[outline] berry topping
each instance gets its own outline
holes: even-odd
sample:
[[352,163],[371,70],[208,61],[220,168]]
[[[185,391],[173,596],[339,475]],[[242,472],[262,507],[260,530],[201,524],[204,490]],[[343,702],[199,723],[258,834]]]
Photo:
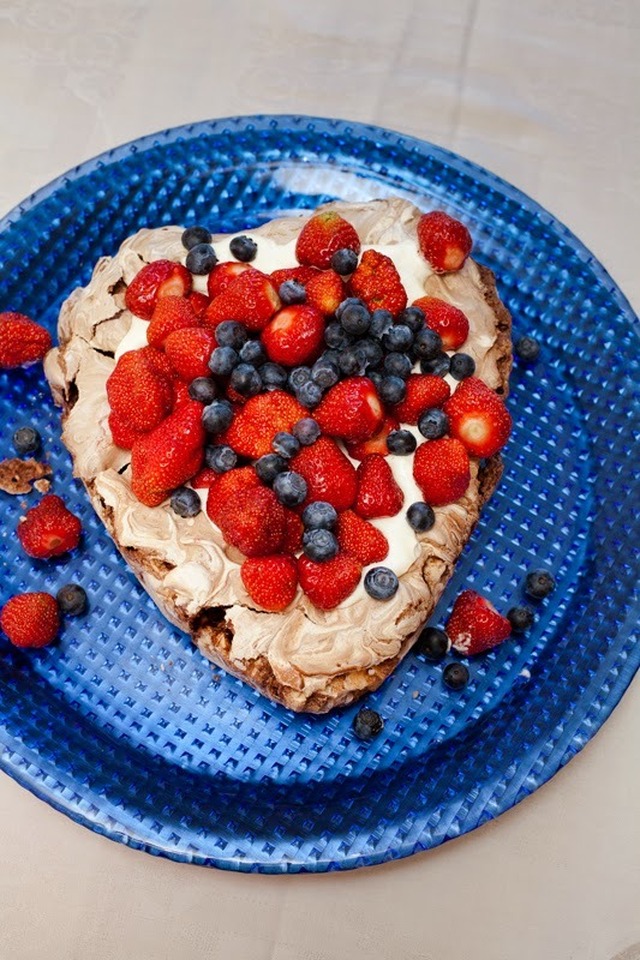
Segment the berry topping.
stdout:
[[428,327],[424,327],[415,334],[413,346],[413,353],[416,359],[425,360],[432,360],[439,356],[442,352],[443,343],[442,338],[439,333]]
[[199,497],[195,490],[188,487],[182,486],[173,492],[170,502],[172,510],[178,515],[184,518],[196,517],[201,511],[201,502]]
[[233,469],[226,473],[217,475],[213,481],[209,478],[206,484],[198,482],[198,478],[194,478],[193,486],[205,485],[209,487],[206,506],[207,516],[218,526],[221,511],[227,503],[232,503],[240,493],[252,488],[260,488],[260,481],[254,468],[250,466]]
[[192,380],[188,387],[188,391],[190,398],[204,404],[211,404],[217,394],[217,390],[215,382],[210,378],[206,376],[199,376]]
[[248,333],[246,327],[237,321],[230,320],[221,322],[216,328],[214,334],[216,342],[220,347],[231,347],[238,353],[248,340]]
[[303,364],[316,358],[322,347],[324,336],[324,318],[318,309],[307,304],[286,306],[278,312],[263,330],[262,341],[269,357],[272,361],[289,366]]
[[43,359],[45,355],[52,346],[51,336],[47,330],[26,316],[16,312],[0,312],[0,369],[8,369],[20,367]]
[[402,402],[406,396],[406,385],[404,380],[396,376],[387,376],[382,378],[377,388],[381,400],[388,405],[394,406]]
[[214,328],[224,321],[229,320],[241,321],[249,330],[258,331],[264,329],[273,315],[280,307],[279,297],[269,277],[250,267],[236,277],[223,291],[213,298],[205,314],[205,321]]
[[178,296],[167,296],[158,300],[147,329],[147,342],[154,347],[161,348],[169,334],[180,329],[200,326],[201,322],[197,317],[190,302],[186,297]]
[[458,662],[454,662],[447,665],[443,670],[442,677],[444,684],[450,689],[454,691],[460,691],[466,686],[470,678],[469,669],[463,664]]
[[343,248],[336,251],[332,256],[330,262],[331,268],[338,274],[342,276],[346,276],[352,273],[356,269],[358,261],[358,253],[353,249],[347,248]]
[[278,364],[268,361],[261,367],[260,373],[262,378],[264,388],[269,391],[275,389],[283,389],[286,387],[288,380],[287,372],[285,368]]
[[360,739],[365,741],[369,741],[373,739],[381,733],[384,727],[384,722],[381,716],[375,711],[366,707],[359,710],[354,719],[353,724],[353,729],[356,736]]
[[290,458],[300,451],[300,443],[293,434],[281,431],[274,438],[272,445],[275,452],[284,458]]
[[285,518],[284,509],[273,492],[262,485],[239,491],[232,497],[226,499],[217,512],[217,522],[227,542],[247,556],[264,556],[278,552],[281,546],[285,530]]
[[301,586],[313,604],[324,611],[335,608],[352,593],[358,584],[361,574],[361,565],[353,556],[339,552],[335,557],[322,563],[318,563],[303,555],[298,559],[298,573]]
[[257,254],[258,247],[256,241],[246,235],[240,235],[232,239],[229,244],[229,248],[232,255],[239,261],[247,263],[253,261]]
[[232,448],[223,444],[205,447],[205,460],[206,466],[217,473],[225,473],[234,468],[237,464],[237,454]]
[[37,430],[30,426],[25,426],[17,429],[14,433],[12,438],[14,447],[18,454],[23,455],[36,453],[41,448],[41,437]]
[[328,502],[338,511],[351,507],[355,501],[357,490],[357,480],[355,468],[333,440],[322,435],[315,443],[302,449],[291,461],[292,468],[306,479],[308,490],[308,502],[320,500]]
[[334,314],[344,297],[344,284],[340,276],[331,270],[318,273],[306,283],[306,302],[327,316]]
[[182,234],[181,241],[186,250],[190,250],[197,245],[202,244],[211,244],[212,236],[209,230],[202,226],[197,225],[185,229]]
[[343,331],[351,337],[359,337],[365,334],[369,331],[371,323],[371,313],[365,304],[360,300],[356,298],[349,298],[341,303],[339,310],[335,313]]
[[42,648],[54,640],[60,630],[60,620],[58,604],[53,596],[45,592],[21,593],[9,599],[0,613],[0,626],[13,645],[22,648]]
[[201,275],[205,275],[210,273],[218,261],[217,256],[212,246],[207,243],[200,243],[191,247],[187,255],[185,263],[186,267],[192,274]]
[[420,417],[418,421],[418,428],[421,434],[427,439],[433,440],[441,438],[448,432],[449,426],[449,421],[447,416],[442,409],[435,407],[425,411]]
[[164,352],[178,376],[188,383],[199,378],[207,378],[207,382],[215,387],[208,377],[210,371],[209,362],[215,346],[215,339],[211,329],[191,327],[185,329],[177,330],[168,335],[164,343]]
[[318,272],[317,268],[310,266],[298,266],[296,267],[284,268],[273,271],[270,275],[272,281],[277,290],[283,284],[288,281],[294,280],[304,286]]
[[520,634],[525,633],[533,625],[535,618],[534,610],[527,606],[515,606],[506,613],[513,633]]
[[262,482],[270,486],[274,481],[278,474],[285,472],[288,468],[287,461],[281,456],[275,453],[269,453],[257,459],[255,463],[255,469],[257,474]]
[[283,552],[292,554],[299,553],[302,549],[302,537],[304,529],[301,519],[295,511],[284,508],[285,518],[285,530],[281,548]]
[[389,453],[394,455],[405,456],[414,452],[417,445],[416,437],[408,430],[394,430],[388,435],[387,442]]
[[534,338],[530,336],[522,336],[514,343],[514,349],[517,356],[526,363],[533,363],[538,359],[540,352],[540,346],[538,341]]
[[241,348],[239,352],[239,356],[241,361],[252,365],[256,367],[263,365],[267,358],[263,345],[259,340],[251,339],[246,342]]
[[313,215],[303,226],[296,243],[296,257],[300,264],[313,266],[322,269],[328,269],[331,264],[331,259],[334,253],[345,248],[352,250],[357,254],[360,250],[360,241],[356,231],[347,221],[334,211],[322,211]]
[[27,511],[24,519],[19,525],[17,531],[18,537],[23,548],[28,555],[37,559],[47,559],[61,555],[77,547],[82,531],[82,525],[80,519],[69,511],[61,498],[53,494],[47,494],[36,506]]
[[384,411],[373,383],[367,377],[357,377],[344,380],[331,388],[315,411],[315,417],[323,432],[350,441],[361,441],[369,439],[377,432],[383,422]]
[[454,502],[463,496],[470,482],[470,467],[469,458],[465,448],[459,440],[446,437],[441,439],[427,441],[419,446],[414,456],[413,474],[426,502],[432,506],[440,506]]
[[394,417],[386,416],[379,429],[368,440],[357,442],[348,442],[346,445],[349,456],[354,459],[362,460],[369,454],[376,453],[386,456],[391,452],[388,446],[388,438],[392,431],[397,431],[399,426],[397,421]]
[[551,573],[543,569],[528,572],[525,581],[525,591],[527,595],[534,599],[543,599],[551,593],[555,588],[555,580]]
[[398,323],[390,327],[382,337],[382,345],[388,351],[394,351],[401,352],[410,349],[415,339],[414,334],[410,327],[404,324]]
[[295,304],[303,304],[306,300],[306,290],[304,285],[299,281],[291,279],[283,282],[278,289],[278,294],[283,305],[287,306]]
[[235,366],[230,375],[230,388],[242,397],[254,397],[262,391],[263,383],[260,374],[255,367],[250,364],[241,362]]
[[241,575],[244,586],[253,601],[261,607],[272,612],[279,612],[287,608],[295,597],[298,581],[296,560],[291,557],[283,554],[273,554],[268,556],[252,557],[246,559],[241,566]]
[[408,377],[412,370],[413,364],[409,356],[405,353],[391,352],[384,357],[383,366],[383,372],[390,376],[398,377],[404,380]]
[[126,425],[136,432],[144,432],[154,429],[169,413],[173,404],[172,369],[165,356],[154,348],[149,347],[127,352],[121,356],[106,383],[106,391],[112,414],[116,416]]
[[460,222],[442,211],[433,211],[422,216],[418,222],[417,229],[418,241],[421,252],[436,273],[456,271],[462,267],[472,248],[472,240],[468,229]]
[[462,353],[456,353],[450,359],[449,373],[456,381],[461,381],[473,375],[476,368],[475,362],[470,355]]
[[192,291],[187,298],[193,309],[196,316],[199,320],[202,320],[210,301],[209,297],[197,291]]
[[417,306],[413,305],[407,307],[398,314],[397,323],[408,326],[415,335],[424,329],[425,319],[423,311]]
[[419,501],[412,504],[408,509],[406,513],[407,520],[409,524],[416,533],[420,533],[425,532],[432,528],[435,522],[435,515],[431,506],[423,502]]
[[150,320],[159,299],[169,296],[186,297],[192,290],[192,278],[190,272],[182,265],[169,260],[157,260],[144,266],[137,274],[127,288],[125,295],[125,304],[128,310],[143,319]]
[[[370,321],[369,334],[377,340],[382,340],[393,324],[393,316],[390,311],[383,309],[377,309],[372,312]],[[408,325],[400,323],[404,326]]]
[[113,443],[120,448],[130,450],[134,442],[144,433],[133,428],[115,412],[110,412],[108,419],[108,423],[112,438]]
[[469,334],[469,322],[465,314],[458,308],[451,304],[436,297],[424,296],[415,301],[414,306],[419,306],[424,312],[426,326],[440,336],[444,350],[457,350],[466,340]]
[[56,599],[61,612],[67,616],[81,616],[88,610],[88,598],[85,590],[79,584],[71,582],[65,585],[57,592]]
[[223,292],[240,276],[248,271],[252,271],[254,269],[248,264],[232,261],[226,261],[221,263],[216,264],[208,276],[207,281],[207,289],[209,297],[213,299]]
[[439,628],[433,627],[425,627],[419,636],[416,646],[416,649],[424,655],[429,660],[436,662],[441,661],[449,651],[451,645],[448,637],[445,631]]
[[339,367],[329,359],[322,356],[315,362],[311,370],[311,379],[323,390],[327,390],[338,382],[340,375]]
[[496,646],[511,635],[511,625],[508,619],[499,614],[490,602],[475,591],[465,590],[457,598],[446,626],[448,636],[454,649],[466,655],[475,655]]
[[315,501],[310,503],[305,508],[302,514],[302,521],[305,528],[309,530],[314,529],[326,529],[330,530],[334,529],[338,521],[338,514],[334,507],[329,503],[325,501]]
[[362,256],[359,264],[352,276],[350,282],[351,289],[356,296],[362,299],[369,310],[382,309],[388,310],[395,315],[405,308],[407,304],[407,296],[396,267],[389,257],[374,250],[366,250]]
[[385,536],[372,524],[362,518],[352,510],[346,510],[341,512],[338,519],[337,534],[338,544],[343,552],[355,557],[363,565],[380,562],[388,556],[389,545]]
[[230,376],[233,371],[240,361],[238,352],[231,347],[227,346],[221,346],[215,348],[212,353],[208,365],[210,372],[217,376],[225,377]]
[[449,419],[449,431],[451,436],[461,441],[472,456],[486,458],[495,454],[504,446],[511,432],[512,419],[501,398],[481,380],[475,377],[470,377],[463,381],[449,400],[445,403],[443,408]]
[[295,424],[305,416],[306,411],[293,397],[284,391],[275,390],[251,398],[235,416],[231,425],[224,436],[223,441],[231,446],[240,455],[252,458],[257,458],[271,452],[273,440],[278,432],[291,432]]
[[318,528],[320,529],[310,529],[305,531],[302,538],[302,543],[304,554],[310,559],[316,562],[324,562],[335,557],[339,550],[338,542],[334,534],[328,529]]
[[366,519],[388,516],[393,516],[398,513],[403,504],[404,496],[401,489],[395,480],[391,469],[386,459],[378,454],[371,454],[364,458],[357,470],[358,491],[354,509],[362,517]]
[[132,492],[145,506],[158,506],[175,488],[184,484],[199,470],[202,463],[205,432],[202,423],[202,405],[194,401],[187,400],[152,431],[135,441],[132,447],[131,464]]
[[322,398],[322,389],[318,384],[313,381],[309,380],[302,385],[296,392],[296,397],[303,406],[309,409],[314,409],[320,402]]
[[275,478],[273,484],[273,489],[280,503],[287,507],[292,508],[298,506],[304,502],[307,496],[308,490],[306,480],[298,473],[291,471],[286,471],[278,474]]
[[422,374],[433,375],[440,377],[444,377],[449,373],[450,363],[450,358],[446,353],[441,352],[431,359],[421,359],[420,364]]
[[305,417],[293,426],[292,432],[302,446],[308,446],[314,443],[319,438],[321,431],[319,424],[313,418]]
[[[202,410],[202,424],[204,428],[208,433],[217,434],[221,433],[229,427],[233,419],[233,409],[228,400],[215,400]],[[200,400],[199,396],[193,399]]]
[[381,566],[373,568],[366,573],[364,580],[364,586],[366,591],[373,599],[380,600],[387,600],[394,596],[399,587],[399,581],[397,576],[393,571],[386,567]]

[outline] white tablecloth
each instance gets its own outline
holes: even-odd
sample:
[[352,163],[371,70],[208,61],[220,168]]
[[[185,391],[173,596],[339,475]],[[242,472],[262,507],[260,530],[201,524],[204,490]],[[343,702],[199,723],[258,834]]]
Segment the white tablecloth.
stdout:
[[[349,0],[325,0],[317,4],[278,0],[250,4],[200,0],[113,0],[108,4],[78,0],[0,0],[0,102],[3,125],[0,153],[0,209],[4,212],[42,184],[91,155],[143,134],[198,119],[256,112],[302,113],[373,122],[436,142],[479,162],[530,194],[566,223],[603,262],[637,309],[640,305],[640,273],[636,265],[640,216],[640,4],[635,0],[530,0],[525,5],[504,0]],[[0,960],[190,960],[207,956],[247,960],[598,960],[640,959],[640,771],[640,682],[636,681],[597,737],[554,780],[499,820],[437,850],[395,864],[339,875],[292,877],[243,876],[179,865],[130,850],[84,830],[0,775]]]

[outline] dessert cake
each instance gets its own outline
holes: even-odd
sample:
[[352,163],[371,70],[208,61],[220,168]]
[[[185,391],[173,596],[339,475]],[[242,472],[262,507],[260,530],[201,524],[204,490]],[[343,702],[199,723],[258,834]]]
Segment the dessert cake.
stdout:
[[291,709],[321,713],[353,701],[381,684],[411,647],[441,595],[460,553],[501,476],[500,450],[509,435],[510,419],[504,404],[511,362],[510,318],[497,293],[493,274],[470,257],[471,239],[464,225],[440,212],[425,214],[403,199],[334,203],[233,235],[212,235],[203,227],[145,229],[125,241],[115,256],[99,260],[88,287],[74,291],[60,310],[59,346],[48,355],[44,369],[63,416],[63,439],[96,510],[121,553],[164,614],[191,637],[204,656]]

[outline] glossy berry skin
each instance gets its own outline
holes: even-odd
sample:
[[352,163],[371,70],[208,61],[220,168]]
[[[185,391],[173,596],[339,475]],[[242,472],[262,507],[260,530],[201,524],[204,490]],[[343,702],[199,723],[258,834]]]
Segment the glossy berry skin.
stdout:
[[407,326],[415,333],[419,331],[424,327],[425,321],[425,315],[421,308],[415,305],[407,307],[398,314],[397,321],[399,324],[403,324]]
[[214,333],[218,345],[222,347],[231,347],[238,352],[248,339],[248,332],[245,326],[237,321],[230,320],[224,321],[217,326]]
[[232,371],[230,379],[230,386],[242,396],[247,397],[255,396],[261,391],[263,386],[261,377],[257,370],[249,364],[245,363],[239,363]]
[[373,599],[380,600],[387,600],[394,596],[399,587],[399,581],[397,575],[387,567],[380,566],[373,568],[366,573],[364,580],[364,587],[366,591]]
[[386,405],[392,405],[400,403],[404,400],[406,393],[406,385],[404,380],[397,376],[387,376],[383,378],[378,391],[380,398]]
[[414,339],[414,334],[410,327],[404,324],[393,324],[382,337],[382,344],[387,351],[395,351],[402,352],[407,350],[412,346]]
[[266,360],[266,354],[263,346],[259,340],[248,340],[241,348],[239,352],[240,361],[251,365],[257,367],[261,366]]
[[375,309],[371,315],[371,319],[369,331],[370,336],[380,341],[393,325],[394,321],[393,315],[389,310],[383,309]]
[[60,588],[56,596],[56,599],[61,612],[68,616],[80,616],[84,614],[88,607],[88,600],[86,592],[79,584],[73,583],[69,583]]
[[320,386],[322,390],[326,390],[337,383],[340,376],[340,372],[338,366],[330,361],[320,358],[313,366],[311,370],[311,379]]
[[390,432],[387,438],[387,446],[390,453],[396,455],[405,456],[414,452],[417,445],[416,437],[408,430],[395,430]]
[[357,303],[349,303],[340,313],[340,323],[344,331],[351,337],[358,337],[363,335],[369,330],[371,319],[370,311],[363,304]]
[[194,245],[188,252],[185,263],[188,270],[192,273],[198,275],[208,275],[216,264],[218,259],[212,246],[208,242]]
[[212,237],[211,233],[204,227],[196,225],[188,228],[183,231],[181,238],[182,245],[188,250],[190,250],[197,245],[202,244],[210,244]]
[[351,342],[351,338],[337,321],[332,321],[326,325],[324,332],[324,342],[329,348],[339,350],[348,346]]
[[303,284],[297,280],[291,279],[283,282],[278,289],[278,294],[283,305],[285,306],[304,303],[306,300],[306,290]]
[[530,336],[522,336],[514,343],[514,349],[517,356],[526,363],[533,363],[539,358],[540,352],[540,346],[538,341],[534,338]]
[[201,511],[201,501],[196,491],[188,487],[183,486],[174,491],[170,500],[170,505],[173,511],[179,516],[186,518],[197,516]]
[[525,591],[527,595],[534,599],[543,599],[551,593],[555,588],[555,580],[551,573],[543,569],[532,571],[527,574],[525,582]]
[[432,360],[437,357],[442,353],[442,338],[437,332],[426,327],[417,332],[414,340],[413,351],[416,359]]
[[535,618],[534,612],[530,607],[524,606],[515,606],[508,611],[506,615],[511,625],[512,632],[520,634],[525,633],[533,625]]
[[226,377],[231,375],[231,374],[240,361],[238,353],[232,347],[226,346],[220,346],[213,351],[209,362],[209,368],[214,375]]
[[325,501],[312,501],[304,510],[302,514],[302,521],[306,529],[324,529],[331,530],[336,526],[338,519],[338,514],[334,507],[329,503]]
[[318,423],[311,417],[300,419],[292,428],[292,432],[302,446],[308,446],[312,444],[318,439],[321,434],[321,429]]
[[369,741],[373,739],[381,733],[384,727],[384,722],[380,714],[370,708],[363,707],[359,711],[354,718],[353,725],[353,729],[356,736],[363,741]]
[[450,359],[449,373],[455,380],[460,381],[472,376],[475,372],[476,366],[475,362],[470,355],[462,353],[456,353]]
[[245,235],[234,237],[230,242],[229,247],[231,253],[239,262],[250,262],[254,260],[257,254],[258,247],[256,242],[251,238]]
[[60,627],[59,607],[55,598],[48,593],[40,592],[18,594],[10,598],[0,612],[0,627],[15,647],[39,649],[45,646],[55,639]]
[[266,389],[282,389],[286,387],[288,377],[286,369],[279,364],[269,361],[261,366],[260,374],[262,378],[263,384]]
[[302,540],[304,554],[311,560],[315,562],[324,562],[331,559],[337,555],[339,548],[337,540],[335,536],[330,530],[322,528],[316,529],[309,529],[304,532]]
[[315,382],[309,380],[300,387],[296,392],[296,399],[304,406],[311,409],[317,406],[322,399],[322,388]]
[[421,359],[420,364],[421,372],[425,374],[431,374],[443,377],[450,372],[450,357],[444,352],[440,352],[433,357],[428,359]]
[[460,691],[466,686],[470,678],[469,669],[463,664],[458,662],[454,662],[449,664],[444,668],[442,676],[443,681],[446,686],[453,691]]
[[229,427],[233,419],[233,409],[227,400],[214,400],[212,403],[205,407],[202,413],[202,423],[205,430],[209,433],[221,433]]
[[205,448],[205,462],[208,467],[218,473],[225,473],[236,466],[238,457],[235,451],[228,445],[221,444]]
[[272,485],[277,475],[284,472],[288,469],[287,461],[281,456],[275,453],[270,453],[264,455],[255,461],[255,471],[262,482],[268,485]]
[[197,377],[189,384],[188,391],[189,395],[192,399],[207,405],[212,403],[217,394],[217,388],[215,383],[211,378],[205,377]]
[[276,475],[273,486],[274,491],[280,503],[287,507],[295,507],[301,504],[305,499],[307,495],[307,483],[301,475],[292,471],[289,471]]
[[417,645],[417,649],[429,660],[435,662],[441,661],[449,651],[450,647],[450,642],[444,630],[436,627],[425,627],[418,638]]
[[13,435],[13,444],[16,451],[19,455],[24,455],[36,453],[41,448],[41,437],[37,430],[30,426],[25,426],[17,429]]
[[331,258],[330,263],[331,268],[337,273],[342,276],[346,276],[352,273],[356,269],[358,262],[358,256],[356,252],[348,248],[342,248],[334,253]]
[[410,506],[406,513],[407,520],[409,524],[415,532],[420,533],[425,532],[432,528],[435,522],[435,515],[431,506],[425,502],[419,501]]
[[383,364],[383,370],[386,375],[395,376],[405,380],[412,371],[413,363],[406,354],[397,352],[390,352],[385,356]]
[[418,429],[423,436],[428,439],[437,439],[443,437],[447,432],[449,428],[449,423],[447,415],[439,408],[435,407],[425,411],[418,420]]
[[300,444],[297,438],[293,435],[284,431],[279,431],[275,436],[272,443],[273,450],[282,457],[288,459],[294,456],[300,449]]

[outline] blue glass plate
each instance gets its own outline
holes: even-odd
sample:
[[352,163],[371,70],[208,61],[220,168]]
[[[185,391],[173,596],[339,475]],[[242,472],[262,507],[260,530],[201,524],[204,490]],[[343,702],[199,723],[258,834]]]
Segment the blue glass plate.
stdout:
[[55,590],[73,577],[91,594],[90,615],[68,623],[58,645],[27,655],[0,641],[0,731],[2,768],[20,783],[81,824],[132,846],[179,860],[233,869],[272,872],[321,871],[378,863],[437,845],[501,814],[545,782],[591,738],[622,696],[640,662],[640,645],[633,646],[638,610],[640,522],[635,438],[640,434],[638,320],[605,270],[567,229],[527,197],[485,170],[430,144],[375,127],[309,117],[257,116],[204,122],[136,140],[79,166],[26,200],[0,223],[0,305],[32,315],[54,330],[59,305],[76,285],[87,283],[94,263],[141,226],[202,223],[229,232],[337,197],[353,200],[400,194],[425,208],[444,207],[470,224],[477,258],[495,270],[518,335],[530,331],[543,342],[542,358],[534,367],[514,366],[510,404],[516,420],[502,484],[486,511],[432,620],[441,623],[463,584],[487,593],[502,610],[521,600],[525,571],[542,565],[554,571],[557,591],[540,606],[534,630],[471,663],[472,682],[461,694],[443,687],[441,668],[412,653],[368,703],[385,717],[385,730],[373,744],[362,744],[350,732],[356,706],[324,717],[296,716],[213,667],[161,616],[117,553],[72,473],[40,367],[1,375],[2,458],[11,454],[11,431],[29,421],[42,432],[55,472],[55,484],[82,518],[86,535],[82,551],[58,563],[31,562],[15,544],[22,498],[2,497],[1,601],[21,589]]

